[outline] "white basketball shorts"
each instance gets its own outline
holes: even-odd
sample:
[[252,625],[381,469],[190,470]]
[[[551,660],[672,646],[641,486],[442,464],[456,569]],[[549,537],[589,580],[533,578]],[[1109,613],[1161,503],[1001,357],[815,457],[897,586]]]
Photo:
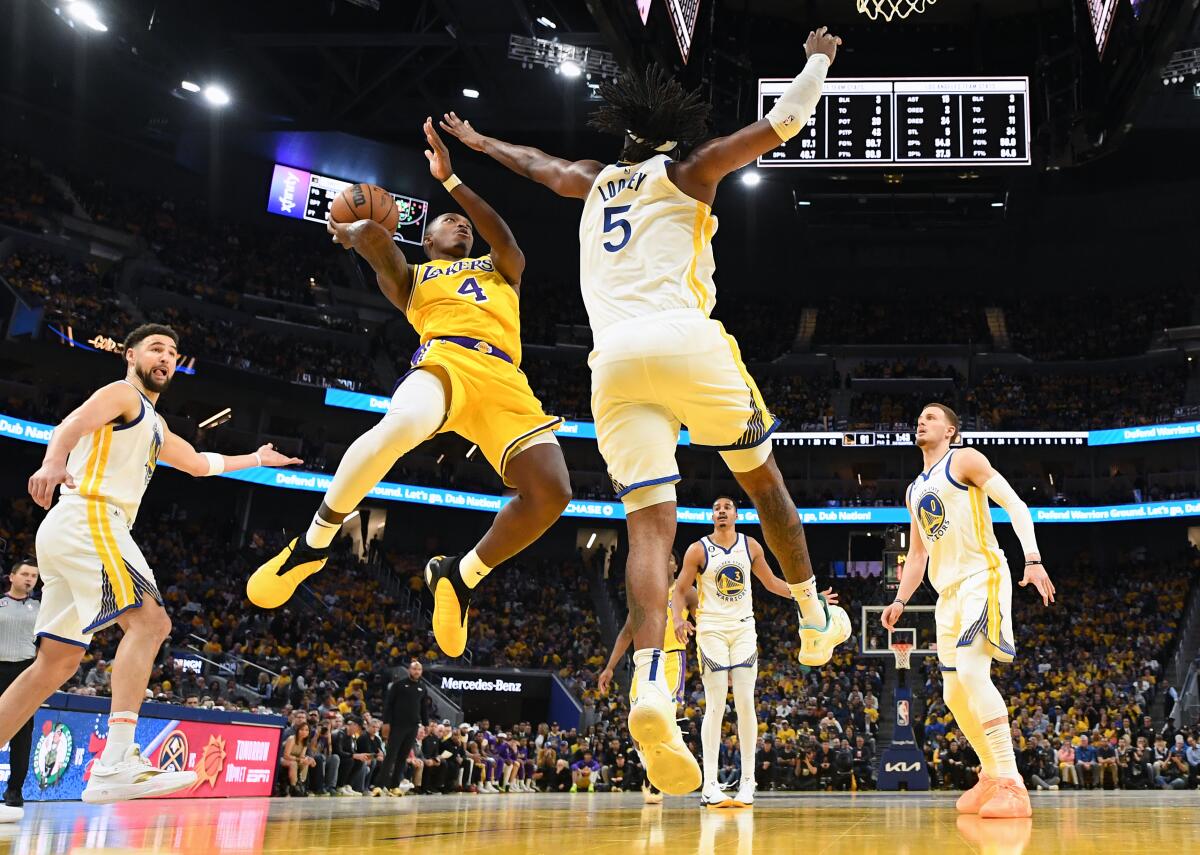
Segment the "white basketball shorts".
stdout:
[[711,671],[727,671],[737,667],[757,667],[758,651],[756,627],[754,620],[747,620],[740,623],[720,627],[698,626],[695,637],[702,675]]
[[982,635],[993,658],[1003,662],[1011,662],[1016,655],[1013,625],[1011,615],[1012,584],[1007,565],[994,569],[988,569],[969,576],[940,593],[935,612],[939,664],[943,670],[955,669],[957,648],[971,645],[977,636]]

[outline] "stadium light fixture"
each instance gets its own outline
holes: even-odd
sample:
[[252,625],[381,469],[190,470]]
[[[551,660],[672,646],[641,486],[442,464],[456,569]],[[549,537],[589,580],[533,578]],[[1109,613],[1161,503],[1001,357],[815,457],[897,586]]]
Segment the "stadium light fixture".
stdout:
[[545,16],[539,16],[536,20],[537,23],[549,29],[557,29],[557,24]]
[[105,32],[109,29],[100,19],[98,10],[90,3],[83,0],[75,0],[66,5],[64,12],[69,20],[83,25],[96,32]]
[[582,75],[582,69],[578,63],[573,60],[568,59],[561,62],[558,68],[559,72],[564,76],[570,78],[576,78]]
[[188,80],[183,80],[180,85],[183,90],[193,93],[198,93],[201,91],[201,87],[197,84]]
[[231,97],[226,89],[218,84],[209,84],[203,89],[203,94],[208,103],[214,107],[223,107],[231,103]]
[[595,543],[597,536],[597,532],[591,532],[586,548],[591,549]]
[[748,170],[742,174],[741,179],[744,186],[751,187],[758,186],[761,182],[761,177],[756,170]]
[[463,96],[473,99],[477,99],[481,96],[478,90],[471,88],[464,88],[462,91]]
[[1000,201],[996,201],[991,203],[991,208],[1004,208],[1004,202]]
[[210,416],[202,421],[197,425],[198,429],[203,430],[217,427],[223,424],[232,418],[232,412],[231,408],[227,407]]
[[472,446],[468,450],[465,455],[466,459],[470,459],[473,455],[478,449],[478,447],[476,444],[472,444]]

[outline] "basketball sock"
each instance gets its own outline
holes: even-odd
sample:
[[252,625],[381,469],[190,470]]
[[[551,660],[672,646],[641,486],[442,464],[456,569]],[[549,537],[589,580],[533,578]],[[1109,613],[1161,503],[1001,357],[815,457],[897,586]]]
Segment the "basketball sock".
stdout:
[[486,565],[479,557],[474,548],[460,559],[459,570],[460,576],[468,588],[474,588],[494,569]]
[[725,711],[728,679],[725,671],[707,671],[702,677],[705,699],[705,710],[701,728],[704,782],[705,786],[717,783],[722,725]]
[[341,527],[342,522],[347,514],[334,513],[323,505],[314,516],[305,534],[304,539],[308,546],[318,549],[324,549],[330,545]]
[[984,738],[988,745],[995,764],[995,776],[999,777],[1008,778],[1023,784],[1023,780],[1017,768],[1010,729],[1007,718],[1002,723],[994,725],[984,730]]
[[[341,514],[343,519],[357,507],[369,492],[387,473],[398,459],[437,432],[445,419],[447,403],[445,391],[439,378],[427,370],[417,370],[406,376],[394,394],[389,410],[375,426],[357,438],[343,456],[324,499],[324,505],[330,517]],[[306,543],[317,548],[324,548],[331,543],[340,525],[331,528],[332,519],[322,520],[318,513],[305,535]]]
[[128,711],[112,711],[108,718],[108,735],[106,744],[100,760],[106,765],[114,765],[123,759],[128,748],[133,743],[137,722],[139,717],[137,713]]
[[664,655],[662,650],[657,648],[644,648],[633,652],[634,668],[633,683],[639,690],[650,684],[656,685],[662,690],[664,694],[668,694],[666,686]]
[[814,626],[824,626],[826,620],[823,608],[818,597],[815,576],[801,582],[787,584],[799,608],[804,624]]
[[958,726],[975,750],[980,759],[982,771],[989,776],[995,776],[996,772],[994,761],[980,722],[976,719],[970,703],[956,671],[942,671],[943,697]]
[[731,671],[736,714],[738,738],[741,757],[741,775],[743,783],[755,781],[755,752],[758,734],[758,728],[754,698],[754,692],[757,676],[757,666],[735,668]]

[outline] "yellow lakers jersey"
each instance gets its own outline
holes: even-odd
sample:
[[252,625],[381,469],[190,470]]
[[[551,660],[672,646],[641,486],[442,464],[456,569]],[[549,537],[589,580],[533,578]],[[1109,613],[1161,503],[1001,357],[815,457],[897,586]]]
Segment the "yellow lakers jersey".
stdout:
[[[668,652],[682,650],[686,650],[686,645],[678,641],[674,629],[674,619],[671,600],[669,598],[667,609],[667,622],[664,642],[662,650]],[[688,618],[688,610],[686,605],[682,611],[682,615],[685,620]]]
[[987,496],[980,488],[961,484],[954,480],[949,471],[954,451],[950,451],[926,472],[921,473],[907,490],[906,503],[929,554],[928,575],[930,583],[939,593],[968,577],[987,570],[1007,567],[1007,562],[995,536]]
[[434,338],[460,336],[478,339],[502,350],[519,366],[521,359],[519,301],[517,293],[496,269],[490,256],[452,260],[434,260],[415,265],[406,316],[420,337],[422,345]]
[[144,493],[156,468],[166,432],[152,404],[139,390],[141,410],[137,418],[125,424],[107,425],[81,439],[69,454],[66,468],[75,483],[74,487],[63,486],[60,493],[65,497],[75,496],[86,499],[106,502],[117,506],[126,514],[131,525],[136,516]]

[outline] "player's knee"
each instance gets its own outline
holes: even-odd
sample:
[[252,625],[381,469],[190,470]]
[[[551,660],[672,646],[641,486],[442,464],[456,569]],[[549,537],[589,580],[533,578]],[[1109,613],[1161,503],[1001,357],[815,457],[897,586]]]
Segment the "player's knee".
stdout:
[[40,685],[52,691],[72,678],[77,671],[86,651],[82,648],[73,645],[59,644],[53,650],[43,641],[32,669]]

